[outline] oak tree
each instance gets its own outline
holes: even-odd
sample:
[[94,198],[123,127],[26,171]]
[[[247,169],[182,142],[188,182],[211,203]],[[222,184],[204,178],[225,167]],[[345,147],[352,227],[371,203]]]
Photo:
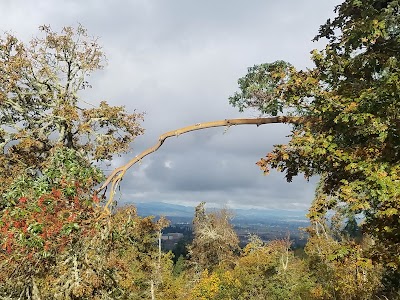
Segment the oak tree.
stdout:
[[7,33],[0,37],[0,150],[2,154],[0,158],[0,195],[4,192],[13,179],[19,176],[35,176],[44,168],[43,164],[49,156],[50,150],[56,147],[65,147],[79,151],[91,161],[111,159],[113,155],[127,151],[134,138],[144,132],[139,123],[144,115],[138,113],[128,113],[123,106],[111,106],[104,101],[94,105],[80,98],[79,92],[91,87],[88,78],[93,72],[102,68],[105,61],[105,57],[97,39],[89,36],[85,28],[80,25],[76,28],[66,26],[59,34],[47,26],[40,26],[40,36],[32,39],[29,43],[22,42],[13,35]]
[[[47,281],[42,278],[66,278],[63,287],[71,294],[79,294],[77,285],[68,285],[70,275],[79,273],[64,274],[72,264],[73,269],[82,263],[91,275],[88,264],[96,264],[96,256],[91,262],[88,256],[80,256],[96,237],[102,234],[103,222],[98,215],[99,198],[93,194],[94,189],[104,178],[104,174],[93,162],[108,160],[115,154],[127,152],[133,139],[144,132],[139,123],[144,115],[134,112],[129,114],[122,105],[114,107],[102,100],[97,106],[81,99],[80,92],[90,86],[88,78],[93,72],[102,68],[105,58],[96,38],[91,38],[80,24],[77,28],[65,27],[59,34],[47,26],[40,26],[41,35],[26,43],[7,33],[0,37],[0,246],[0,296],[33,298],[40,299],[40,293],[51,288],[55,281]],[[41,282],[46,282],[46,287],[41,287]]]

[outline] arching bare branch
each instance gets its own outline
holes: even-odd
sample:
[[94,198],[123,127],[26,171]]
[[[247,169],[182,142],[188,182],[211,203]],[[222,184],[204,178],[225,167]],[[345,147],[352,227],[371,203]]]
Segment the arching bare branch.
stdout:
[[147,149],[132,159],[126,164],[114,170],[98,190],[97,193],[105,189],[111,182],[111,188],[109,197],[103,209],[108,213],[110,212],[109,207],[112,204],[114,196],[119,184],[127,170],[146,156],[158,150],[167,138],[176,136],[193,131],[216,127],[220,127],[242,125],[255,125],[259,126],[264,124],[281,123],[300,123],[302,119],[301,117],[296,117],[280,116],[278,117],[254,118],[244,119],[246,118],[234,119],[228,119],[195,124],[171,131],[165,133],[160,136],[158,142],[153,146]]

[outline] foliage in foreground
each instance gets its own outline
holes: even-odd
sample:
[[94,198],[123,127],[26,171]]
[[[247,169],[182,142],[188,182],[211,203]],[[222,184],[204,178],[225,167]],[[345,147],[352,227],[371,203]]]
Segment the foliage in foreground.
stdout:
[[[79,226],[69,235],[64,245],[52,253],[50,249],[34,248],[30,249],[34,254],[27,263],[14,257],[21,255],[21,248],[14,244],[4,256],[8,263],[1,265],[2,275],[0,287],[0,296],[4,299],[219,299],[369,299],[375,297],[388,296],[395,300],[396,290],[384,285],[384,268],[364,256],[372,247],[367,237],[356,240],[343,233],[340,238],[334,236],[334,230],[326,225],[316,233],[310,227],[310,236],[306,249],[307,256],[303,258],[297,257],[291,249],[289,239],[264,242],[256,236],[250,236],[249,242],[245,248],[226,252],[231,246],[230,238],[237,239],[232,227],[226,220],[226,211],[206,213],[202,202],[197,208],[194,222],[203,223],[196,226],[211,226],[210,230],[219,234],[211,235],[204,241],[210,248],[200,248],[224,259],[229,252],[229,264],[223,259],[207,265],[199,264],[198,243],[203,241],[196,241],[201,235],[195,233],[195,241],[189,246],[191,255],[183,260],[184,264],[177,273],[175,267],[182,263],[182,258],[174,266],[172,254],[161,252],[158,246],[161,231],[168,223],[162,218],[155,222],[151,217],[144,218],[138,216],[134,207],[119,208],[110,218],[101,219],[92,209],[85,219],[89,222]],[[80,211],[89,211],[81,206]],[[199,211],[204,218],[199,220]],[[53,241],[50,235],[46,240]],[[53,215],[48,210],[46,215]],[[34,264],[29,263],[35,258]]]
[[361,213],[364,218],[362,230],[374,239],[375,245],[369,256],[383,262],[389,268],[399,269],[400,265],[400,121],[400,10],[399,1],[347,0],[336,8],[337,16],[322,26],[315,40],[327,39],[327,45],[323,51],[312,50],[312,57],[315,67],[307,70],[296,70],[290,63],[279,61],[250,67],[247,75],[239,80],[240,91],[230,98],[230,103],[242,110],[248,107],[255,107],[263,113],[275,115],[283,112],[304,117],[303,122],[293,127],[289,144],[278,146],[257,164],[267,173],[271,167],[286,173],[287,181],[303,172],[306,178],[315,175],[321,175],[320,187],[309,214],[311,221],[318,224],[330,210],[338,210],[346,219]]
[[28,43],[24,43],[11,34],[0,35],[0,152],[0,195],[5,194],[15,178],[40,175],[53,149],[63,147],[78,151],[90,161],[102,161],[111,159],[113,155],[128,151],[130,143],[137,136],[144,132],[138,123],[144,118],[142,114],[125,112],[124,107],[112,106],[103,101],[97,106],[79,98],[79,92],[91,87],[87,79],[93,72],[102,68],[105,57],[96,39],[89,36],[81,25],[76,28],[66,27],[58,34],[48,26],[40,26],[41,35]]
[[[328,38],[326,50],[313,52],[314,69],[300,71],[283,61],[253,67],[239,82],[241,91],[231,98],[231,103],[241,108],[256,107],[264,113],[276,115],[282,112],[303,116],[306,121],[293,127],[291,142],[279,146],[258,164],[267,172],[270,166],[285,171],[288,180],[302,172],[308,177],[317,174],[323,176],[309,215],[312,222],[304,260],[295,256],[288,240],[264,242],[254,236],[243,250],[237,247],[237,238],[230,224],[227,212],[206,214],[203,204],[197,208],[194,221],[195,238],[190,247],[186,265],[179,259],[179,272],[170,254],[161,252],[158,244],[162,229],[167,223],[164,219],[140,218],[134,208],[124,208],[105,218],[98,213],[99,199],[93,195],[94,186],[103,180],[102,173],[91,163],[96,160],[110,159],[113,154],[126,151],[129,144],[142,130],[138,124],[141,114],[127,114],[122,107],[110,107],[103,101],[98,108],[83,108],[78,97],[79,90],[88,87],[85,76],[101,67],[102,53],[95,40],[89,38],[83,28],[65,28],[61,34],[54,33],[49,27],[41,27],[45,37],[34,39],[28,46],[9,34],[0,40],[0,149],[3,154],[0,158],[0,297],[7,299],[371,299],[395,299],[399,297],[399,173],[399,110],[400,106],[399,85],[399,5],[397,1],[347,0],[337,8],[338,16],[321,27],[317,39]],[[360,229],[354,217],[361,213],[365,219]],[[328,210],[336,209],[337,214],[327,222]]]

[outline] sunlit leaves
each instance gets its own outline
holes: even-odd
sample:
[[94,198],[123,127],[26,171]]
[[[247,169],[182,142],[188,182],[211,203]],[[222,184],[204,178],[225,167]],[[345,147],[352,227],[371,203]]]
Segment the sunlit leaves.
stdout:
[[102,160],[111,159],[114,154],[128,151],[130,144],[135,137],[143,133],[140,123],[144,115],[136,112],[128,113],[124,107],[113,107],[102,101],[99,106],[87,102],[80,98],[79,91],[90,86],[87,79],[90,74],[102,68],[105,58],[97,39],[88,35],[86,29],[80,25],[76,28],[66,26],[59,33],[54,31],[48,26],[40,26],[41,35],[27,43],[20,41],[14,36],[7,34],[0,38],[0,150],[3,154],[0,169],[2,176],[0,183],[0,193],[4,191],[10,183],[10,178],[29,175],[25,170],[29,169],[34,173],[41,172],[45,161],[52,149],[62,146],[82,152],[90,160]]
[[310,262],[310,267],[312,271],[316,276],[317,284],[321,286],[321,291],[324,296],[323,299],[333,299],[337,298],[344,299],[370,299],[379,290],[382,267],[377,264],[373,264],[371,259],[364,258],[372,245],[365,243],[361,246],[353,242],[345,241],[335,241],[330,234],[320,232],[320,234],[314,234],[309,240],[306,249]]
[[269,113],[274,116],[282,112],[283,108],[282,103],[280,100],[282,87],[289,79],[289,73],[291,68],[291,65],[283,61],[276,61],[275,63],[269,64],[256,65],[248,69],[248,74],[244,77],[239,79],[238,83],[241,91],[240,93],[235,93],[235,95],[229,98],[230,103],[235,106],[239,107],[239,111],[243,111],[246,107],[258,107],[264,113]]
[[[101,199],[93,195],[94,187],[104,179],[103,172],[91,163],[111,159],[113,155],[128,151],[130,144],[143,130],[140,125],[143,115],[135,112],[129,113],[122,107],[113,107],[103,101],[97,106],[81,100],[78,92],[91,86],[86,79],[93,72],[102,68],[105,58],[96,38],[90,37],[80,24],[77,28],[65,27],[58,34],[48,26],[40,26],[41,35],[26,44],[8,33],[0,38],[0,150],[2,154],[0,158],[0,257],[1,281],[9,284],[0,286],[2,294],[5,289],[11,288],[9,295],[25,295],[30,298],[43,277],[49,278],[46,289],[50,298],[68,299],[73,296],[78,297],[87,296],[101,286],[99,278],[90,267],[83,268],[82,282],[92,280],[92,284],[78,284],[62,272],[72,271],[74,280],[81,275],[79,269],[86,258],[77,255],[84,250],[84,243],[91,245],[97,234],[101,234],[104,224],[97,211]],[[96,272],[103,272],[104,264]],[[55,283],[63,278],[66,282]]]
[[[371,233],[385,244],[391,243],[392,259],[398,263],[399,236],[392,233],[399,231],[398,214],[399,191],[400,129],[399,123],[400,105],[400,57],[399,2],[395,1],[347,0],[336,8],[337,16],[322,26],[316,40],[326,38],[329,42],[322,51],[314,50],[311,55],[316,67],[305,71],[297,71],[293,66],[286,73],[286,81],[271,81],[268,87],[269,95],[280,95],[273,98],[275,108],[308,117],[304,123],[294,126],[288,145],[277,145],[271,153],[257,163],[266,174],[271,167],[285,172],[288,182],[300,173],[304,173],[306,178],[315,175],[322,175],[321,188],[326,197],[318,199],[311,208],[309,215],[315,217],[334,208],[328,199],[336,199],[336,205],[345,206],[351,211],[363,214],[366,219],[363,225],[364,230]],[[241,92],[230,98],[231,103],[242,109],[248,107],[255,107],[263,113],[276,114],[277,110],[263,109],[263,105],[269,105],[270,100],[266,98],[253,101],[253,95],[264,93],[265,78],[279,77],[279,68],[264,69],[260,67],[255,69],[264,76],[254,76],[254,69],[249,69],[249,74],[238,81]],[[285,65],[291,66],[287,63],[277,62],[265,66]]]
[[230,222],[231,216],[227,210],[223,210],[210,213],[206,213],[204,206],[206,202],[201,202],[196,208],[195,216],[193,221],[194,229],[194,239],[191,245],[189,247],[190,261],[198,270],[207,269],[212,270],[217,267],[221,267],[222,268],[233,264],[235,253],[238,249],[239,240]]

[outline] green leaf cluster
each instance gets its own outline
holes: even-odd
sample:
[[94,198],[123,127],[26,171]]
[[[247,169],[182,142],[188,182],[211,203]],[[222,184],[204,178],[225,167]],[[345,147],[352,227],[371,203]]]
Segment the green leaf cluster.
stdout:
[[279,61],[250,68],[248,74],[239,80],[239,91],[230,99],[230,103],[242,110],[248,107],[256,108],[267,114],[287,113],[303,116],[305,121],[294,126],[288,145],[276,145],[274,150],[257,163],[267,173],[272,166],[285,173],[288,181],[302,172],[308,178],[314,175],[321,176],[319,197],[310,210],[310,216],[320,215],[337,206],[345,206],[354,214],[361,213],[365,218],[362,229],[372,235],[380,246],[374,255],[393,267],[400,266],[400,90],[400,10],[398,1],[346,0],[335,8],[336,17],[322,25],[315,40],[326,39],[328,45],[322,50],[312,50],[312,57],[315,67],[305,70],[297,70],[288,63]]

